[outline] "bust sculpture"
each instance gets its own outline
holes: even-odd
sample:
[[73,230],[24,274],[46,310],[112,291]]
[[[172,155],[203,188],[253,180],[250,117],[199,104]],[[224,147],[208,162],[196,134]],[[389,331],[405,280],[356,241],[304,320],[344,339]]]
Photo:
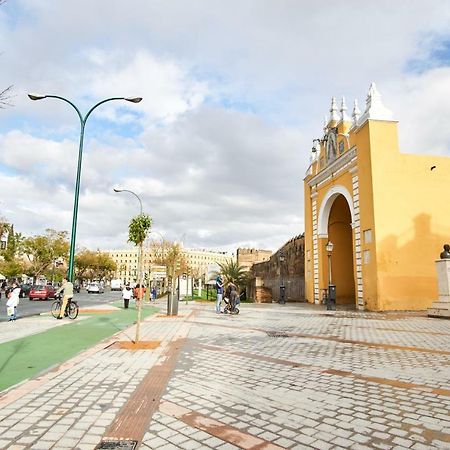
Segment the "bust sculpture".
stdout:
[[440,258],[443,259],[450,259],[450,246],[449,244],[445,244],[443,247],[444,251],[440,253]]

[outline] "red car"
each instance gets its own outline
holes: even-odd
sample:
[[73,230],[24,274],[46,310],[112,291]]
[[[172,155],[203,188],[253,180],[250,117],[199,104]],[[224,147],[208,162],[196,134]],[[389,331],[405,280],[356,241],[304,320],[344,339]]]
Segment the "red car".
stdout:
[[31,288],[28,295],[30,300],[37,299],[41,299],[46,300],[50,298],[55,298],[56,290],[53,286],[49,285],[36,285]]

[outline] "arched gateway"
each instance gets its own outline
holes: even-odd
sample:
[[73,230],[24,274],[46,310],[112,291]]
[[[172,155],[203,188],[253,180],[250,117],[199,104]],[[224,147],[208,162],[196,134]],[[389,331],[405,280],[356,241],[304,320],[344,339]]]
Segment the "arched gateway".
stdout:
[[[337,304],[354,305],[357,309],[378,310],[402,310],[427,309],[438,296],[434,262],[450,234],[450,202],[447,198],[450,158],[433,156],[403,154],[399,152],[397,138],[397,122],[391,119],[392,114],[383,105],[379,94],[373,83],[366,98],[365,111],[361,115],[356,100],[352,116],[348,117],[344,98],[339,111],[333,97],[329,117],[326,121],[322,138],[314,140],[309,170],[304,180],[305,204],[305,297],[309,302],[321,303],[323,291],[331,284],[336,286]],[[427,232],[418,232],[417,223],[427,223]]]

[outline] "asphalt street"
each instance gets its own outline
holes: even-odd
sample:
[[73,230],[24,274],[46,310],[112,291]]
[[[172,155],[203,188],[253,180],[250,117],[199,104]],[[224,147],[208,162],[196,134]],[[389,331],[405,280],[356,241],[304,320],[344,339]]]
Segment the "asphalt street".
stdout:
[[[111,291],[108,289],[102,294],[88,294],[84,289],[79,293],[75,293],[75,299],[81,308],[89,307],[95,305],[108,303],[119,300],[121,297],[120,291]],[[34,300],[30,301],[27,297],[20,300],[18,311],[18,317],[26,317],[43,313],[49,312],[54,299],[46,300]],[[2,295],[1,306],[0,321],[7,321],[6,310],[6,301],[4,295]]]

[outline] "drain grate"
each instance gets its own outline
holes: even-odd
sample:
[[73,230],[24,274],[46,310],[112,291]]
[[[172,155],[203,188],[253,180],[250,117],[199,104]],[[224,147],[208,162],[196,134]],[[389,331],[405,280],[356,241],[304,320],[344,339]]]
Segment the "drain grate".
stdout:
[[287,332],[282,331],[268,331],[266,332],[269,337],[281,337],[286,338],[290,336],[286,333]]
[[116,449],[123,450],[135,450],[137,447],[138,441],[132,440],[104,440],[106,441],[101,441],[95,448],[95,450],[112,450]]

